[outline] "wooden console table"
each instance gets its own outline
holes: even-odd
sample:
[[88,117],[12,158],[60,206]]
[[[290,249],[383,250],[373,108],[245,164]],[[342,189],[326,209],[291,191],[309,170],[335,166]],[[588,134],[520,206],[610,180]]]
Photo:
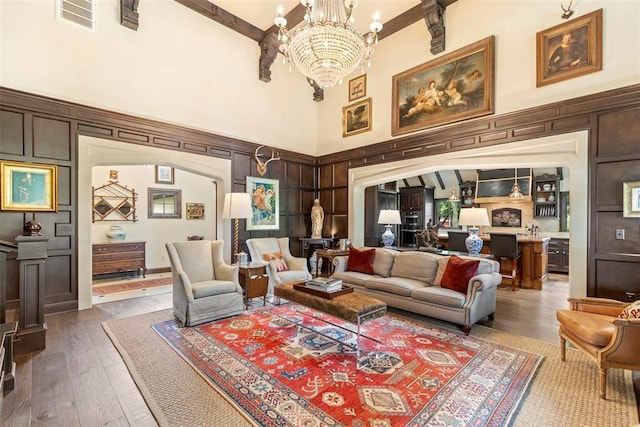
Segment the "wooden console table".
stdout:
[[145,250],[146,242],[113,242],[109,243],[94,244],[92,247],[92,263],[93,275],[124,272],[129,271],[140,271],[145,278],[146,274],[146,252]]

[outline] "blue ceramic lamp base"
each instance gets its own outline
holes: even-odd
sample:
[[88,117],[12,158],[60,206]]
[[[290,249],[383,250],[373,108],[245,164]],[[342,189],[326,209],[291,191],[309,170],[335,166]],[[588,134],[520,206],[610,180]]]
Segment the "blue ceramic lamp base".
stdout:
[[468,228],[469,236],[465,240],[465,245],[469,254],[473,256],[478,256],[483,245],[483,240],[478,236],[479,228]]
[[385,225],[386,229],[386,231],[381,235],[383,246],[386,248],[392,247],[395,240],[395,236],[391,230],[392,225]]

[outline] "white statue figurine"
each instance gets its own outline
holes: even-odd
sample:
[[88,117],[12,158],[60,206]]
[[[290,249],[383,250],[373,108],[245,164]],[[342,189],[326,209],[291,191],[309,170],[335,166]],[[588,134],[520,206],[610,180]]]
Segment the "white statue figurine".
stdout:
[[314,205],[312,208],[311,213],[312,231],[311,238],[322,238],[322,233],[324,217],[324,210],[320,205],[318,199],[314,199]]

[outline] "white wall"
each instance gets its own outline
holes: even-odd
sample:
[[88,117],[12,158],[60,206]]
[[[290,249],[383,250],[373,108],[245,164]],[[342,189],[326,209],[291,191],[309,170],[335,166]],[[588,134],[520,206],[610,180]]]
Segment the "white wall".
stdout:
[[56,19],[55,0],[0,0],[0,85],[6,87],[172,123],[308,154],[315,153],[316,118],[317,104],[312,99],[313,90],[300,73],[288,73],[281,63],[274,64],[271,83],[264,83],[258,79],[260,49],[257,43],[189,9],[173,0],[144,0],[139,3],[140,23],[137,32],[120,25],[120,0],[97,0],[97,24],[94,32],[68,22]]
[[[217,214],[216,199],[217,195],[216,186],[211,178],[195,174],[174,168],[174,185],[155,183],[155,167],[151,165],[94,166],[92,174],[93,187],[99,187],[109,182],[109,170],[113,169],[118,171],[118,183],[136,191],[138,195],[136,206],[137,221],[93,222],[91,229],[91,243],[102,243],[110,241],[106,235],[112,225],[117,224],[127,233],[126,241],[146,241],[146,268],[168,268],[170,264],[164,246],[166,242],[186,240],[189,235],[203,235],[205,239],[216,240],[216,226]],[[182,191],[182,218],[148,218],[148,188],[159,188]],[[186,203],[205,203],[205,219],[186,219]]]
[[[431,38],[423,20],[381,41],[373,57],[373,67],[367,71],[367,95],[373,98],[373,130],[346,138],[341,137],[341,108],[348,104],[347,84],[325,91],[325,100],[320,103],[312,102],[312,90],[299,72],[289,73],[279,57],[272,66],[272,82],[265,83],[258,80],[259,47],[256,43],[171,0],[146,0],[139,2],[140,28],[134,31],[119,25],[119,0],[97,0],[97,26],[94,32],[55,18],[55,0],[0,0],[0,85],[10,88],[178,124],[311,155],[323,155],[391,139],[392,76],[436,57],[429,52]],[[604,7],[604,70],[540,88],[535,87],[536,33],[563,22],[559,2],[546,0],[457,0],[445,12],[446,50],[441,56],[493,34],[496,38],[495,71],[495,112],[499,114],[628,85],[640,83],[640,2],[636,0],[581,0],[574,4],[575,18]],[[359,15],[356,8],[355,18],[367,21],[369,17]]]
[[341,126],[342,107],[349,105],[347,84],[325,92],[325,99],[320,105],[318,115],[318,156],[391,139],[392,76],[495,34],[495,113],[500,114],[629,85],[640,83],[640,0],[582,0],[574,3],[574,19],[603,7],[603,70],[536,89],[536,33],[566,21],[561,19],[560,1],[526,0],[460,0],[447,7],[445,15],[446,37],[446,51],[436,56],[429,53],[431,36],[422,20],[380,42],[372,59],[372,68],[367,70],[367,97],[372,97],[373,118],[371,131],[343,138]]
[[[77,228],[78,248],[78,309],[91,308],[91,286],[92,276],[91,265],[92,224],[91,220],[92,198],[92,178],[94,168],[102,166],[154,164],[169,166],[214,180],[218,183],[215,206],[216,214],[209,217],[215,223],[216,239],[224,241],[224,259],[230,263],[232,237],[231,220],[223,220],[221,214],[224,201],[224,194],[231,191],[231,161],[183,152],[176,152],[148,146],[118,142],[79,135],[78,154],[78,224]],[[153,227],[152,232],[156,234],[159,241],[174,233],[166,227]],[[185,238],[180,233],[180,241]]]

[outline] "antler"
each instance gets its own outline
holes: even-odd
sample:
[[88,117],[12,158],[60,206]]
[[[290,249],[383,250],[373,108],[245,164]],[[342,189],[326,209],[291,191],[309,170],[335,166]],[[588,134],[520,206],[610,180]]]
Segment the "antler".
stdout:
[[570,2],[567,8],[564,7],[562,3],[561,2],[561,7],[563,11],[563,13],[561,16],[563,19],[567,19],[573,15],[574,11],[571,10],[572,2],[572,0],[570,0]]
[[275,157],[275,152],[272,148],[272,153],[271,158],[270,158],[265,162],[261,162],[260,157],[264,155],[260,154],[259,155],[259,150],[265,146],[259,146],[256,150],[254,156],[255,159],[257,163],[257,172],[261,175],[259,176],[264,176],[267,171],[267,164],[272,161],[275,160],[281,160],[280,156]]

